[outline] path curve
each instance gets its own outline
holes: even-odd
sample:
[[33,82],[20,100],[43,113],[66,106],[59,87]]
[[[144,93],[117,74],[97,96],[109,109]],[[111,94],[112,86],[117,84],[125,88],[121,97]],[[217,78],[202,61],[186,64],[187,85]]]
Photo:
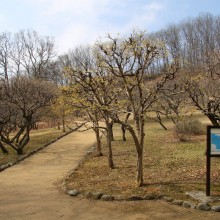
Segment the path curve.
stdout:
[[94,201],[71,197],[65,194],[59,189],[60,183],[70,170],[76,167],[79,162],[90,148],[95,142],[95,135],[90,131],[85,132],[75,132],[66,136],[34,155],[28,158],[16,165],[0,173],[0,220],[55,220],[59,219],[64,220],[110,220],[157,219],[219,219],[219,214],[210,212],[206,213],[200,211],[188,209],[171,205],[161,201],[122,202],[108,202]]

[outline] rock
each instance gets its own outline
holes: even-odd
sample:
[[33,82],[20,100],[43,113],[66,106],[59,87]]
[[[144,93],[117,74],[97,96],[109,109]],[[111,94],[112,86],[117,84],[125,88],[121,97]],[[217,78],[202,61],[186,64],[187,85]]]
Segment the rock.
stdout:
[[197,205],[193,204],[191,206],[192,209],[196,209],[197,207]]
[[204,192],[200,191],[194,191],[190,192],[186,192],[186,196],[187,195],[196,200],[200,202],[201,203],[212,203],[214,201],[210,196],[206,196],[206,194]]
[[174,199],[172,197],[168,197],[167,196],[163,197],[164,200],[168,202],[172,202]]
[[176,205],[181,206],[183,205],[183,201],[181,200],[174,200],[173,199],[172,204]]
[[204,211],[210,211],[211,209],[210,205],[207,203],[199,203],[196,208],[196,209]]
[[10,167],[14,164],[11,163],[8,163],[7,166]]
[[119,201],[124,201],[125,199],[120,195],[116,195],[114,198],[114,200]]
[[92,193],[92,199],[97,200],[101,199],[101,198],[103,194],[104,193],[98,192],[96,193]]
[[213,206],[211,209],[211,210],[216,212],[220,212],[220,206]]
[[2,165],[1,168],[1,169],[5,169],[6,167],[6,165]]
[[156,197],[152,195],[148,195],[143,198],[145,200],[155,200],[156,198]]
[[143,198],[139,196],[133,196],[129,197],[125,200],[130,201],[136,201],[143,200]]
[[154,197],[156,198],[154,199],[158,200],[162,199],[166,196],[164,195],[158,195]]
[[87,153],[88,155],[93,153],[93,150],[88,150]]
[[77,190],[71,190],[67,193],[71,196],[77,196],[79,193],[79,191]]
[[104,201],[113,201],[114,199],[114,197],[110,195],[102,195],[101,200]]
[[92,193],[91,192],[87,192],[85,195],[86,200],[87,199],[91,199],[92,197]]
[[188,208],[194,208],[194,205],[187,201],[184,201],[182,205],[183,207]]

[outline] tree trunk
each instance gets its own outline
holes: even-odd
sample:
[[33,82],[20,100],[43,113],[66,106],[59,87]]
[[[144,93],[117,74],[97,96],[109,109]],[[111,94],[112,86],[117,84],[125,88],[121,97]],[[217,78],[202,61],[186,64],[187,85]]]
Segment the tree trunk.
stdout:
[[133,128],[132,127],[128,127],[128,129],[132,136],[135,144],[137,155],[137,175],[136,182],[138,187],[142,186],[143,184],[143,147],[144,141],[143,143],[144,138],[144,134],[143,130],[144,126],[142,124],[141,126],[142,130],[140,134],[142,134],[138,140],[138,138]]
[[[171,119],[174,125],[176,125],[178,121],[178,119],[175,120],[177,120],[176,122],[172,116]],[[169,119],[169,118],[168,117],[168,119]]]
[[140,134],[140,121],[138,116],[135,116],[134,119],[136,127],[136,129],[139,136]]
[[27,122],[25,134],[24,135],[21,139],[17,144],[17,153],[18,155],[22,155],[23,153],[23,148],[29,143],[30,139],[30,132],[32,128],[31,124],[32,116],[31,114],[30,116],[29,116],[26,118]]
[[97,112],[95,112],[94,117],[89,113],[91,112],[88,112],[88,116],[89,115],[91,122],[92,120],[94,124],[93,129],[95,133],[96,137],[96,152],[95,156],[103,156],[101,145],[100,131],[99,126],[99,121]]
[[114,122],[112,120],[110,124],[109,122],[110,136],[110,140],[113,141],[114,141],[113,127]]
[[101,145],[100,133],[99,128],[95,127],[97,128],[94,128],[95,133],[96,137],[96,144],[97,142],[96,148],[96,152],[95,156],[103,156],[102,152]]
[[33,129],[37,130],[38,128],[38,123],[36,122],[37,123],[33,123]]
[[143,152],[138,152],[137,168],[137,181],[136,179],[137,183],[137,186],[140,187],[143,185]]
[[[126,127],[123,123],[121,127],[122,133],[122,140],[125,141],[126,141]],[[130,112],[128,113],[127,114],[124,122],[127,124],[129,118],[131,114]]]
[[160,121],[159,123],[165,131],[166,129],[167,131],[167,127]]
[[108,122],[106,127],[107,131],[107,145],[109,150],[108,157],[108,161],[109,167],[110,169],[114,169],[113,156],[112,151],[111,136],[111,124],[109,123]]
[[58,124],[58,130],[60,130],[60,122],[56,123]]
[[124,125],[121,126],[122,134],[122,140],[125,141],[126,141],[126,129]]
[[212,115],[207,115],[207,116],[211,122],[213,126],[220,126],[220,124],[219,124],[217,119]]
[[65,129],[65,119],[64,116],[62,120],[63,132],[67,131]]
[[16,149],[17,155],[23,155],[23,149],[22,148],[18,148]]
[[3,153],[4,154],[8,154],[9,152],[8,151],[0,141],[0,148]]
[[139,142],[138,140],[139,145],[135,148],[137,148],[137,154],[138,158],[137,165],[137,186],[139,187],[143,185],[143,156],[144,140],[145,135],[144,131],[145,121],[143,115],[144,114],[141,114],[139,120],[139,124],[140,122],[139,126],[140,130],[139,133],[138,137],[139,135]]
[[156,112],[157,116],[157,120],[155,121],[159,122],[159,123],[165,131],[166,130],[168,129],[166,127],[163,123],[159,112]]

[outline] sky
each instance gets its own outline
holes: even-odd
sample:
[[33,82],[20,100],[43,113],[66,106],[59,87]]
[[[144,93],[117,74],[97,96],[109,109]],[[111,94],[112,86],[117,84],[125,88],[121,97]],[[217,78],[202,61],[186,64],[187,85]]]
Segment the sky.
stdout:
[[0,32],[8,32],[15,33],[20,30],[27,29],[36,30],[41,36],[51,36],[55,38],[56,49],[58,54],[64,53],[81,45],[93,44],[97,40],[105,37],[108,33],[113,34],[119,34],[124,35],[129,33],[134,29],[139,29],[148,32],[153,32],[165,28],[170,24],[177,23],[189,17],[196,17],[202,13],[210,13],[214,15],[220,15],[220,0],[0,0]]

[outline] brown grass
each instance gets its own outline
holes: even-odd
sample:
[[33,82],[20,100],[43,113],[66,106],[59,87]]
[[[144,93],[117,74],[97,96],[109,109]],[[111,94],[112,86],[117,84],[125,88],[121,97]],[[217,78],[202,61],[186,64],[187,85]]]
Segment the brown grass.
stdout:
[[[82,192],[95,192],[99,191],[105,193],[113,195],[119,195],[125,198],[134,195],[138,195],[142,196],[149,195],[167,195],[175,198],[182,199],[186,198],[185,192],[197,190],[205,191],[206,165],[206,158],[205,154],[206,148],[206,135],[195,136],[186,142],[182,142],[174,135],[173,126],[169,121],[165,125],[170,129],[167,131],[163,130],[158,124],[151,122],[147,122],[146,129],[144,156],[144,177],[145,185],[142,187],[136,187],[135,179],[136,175],[136,152],[131,137],[125,142],[121,141],[121,136],[119,126],[115,126],[115,140],[113,143],[113,149],[114,161],[116,168],[112,170],[109,169],[107,164],[107,148],[103,142],[103,150],[104,156],[98,157],[88,156],[83,164],[72,174],[67,183],[67,188],[70,189],[76,188]],[[211,195],[220,195],[220,171],[219,164],[220,162],[218,158],[212,158],[212,174]]]
[[[47,129],[32,130],[31,132],[30,139],[31,139],[27,146],[25,146],[24,150],[24,154],[28,153],[34,150],[39,148],[63,135],[64,133],[60,130],[53,128],[45,128]],[[3,155],[1,151],[0,154],[0,166],[4,164],[11,163],[15,162],[19,157],[18,155],[17,157],[15,150],[7,146],[6,147],[9,152],[9,154],[7,155]]]

